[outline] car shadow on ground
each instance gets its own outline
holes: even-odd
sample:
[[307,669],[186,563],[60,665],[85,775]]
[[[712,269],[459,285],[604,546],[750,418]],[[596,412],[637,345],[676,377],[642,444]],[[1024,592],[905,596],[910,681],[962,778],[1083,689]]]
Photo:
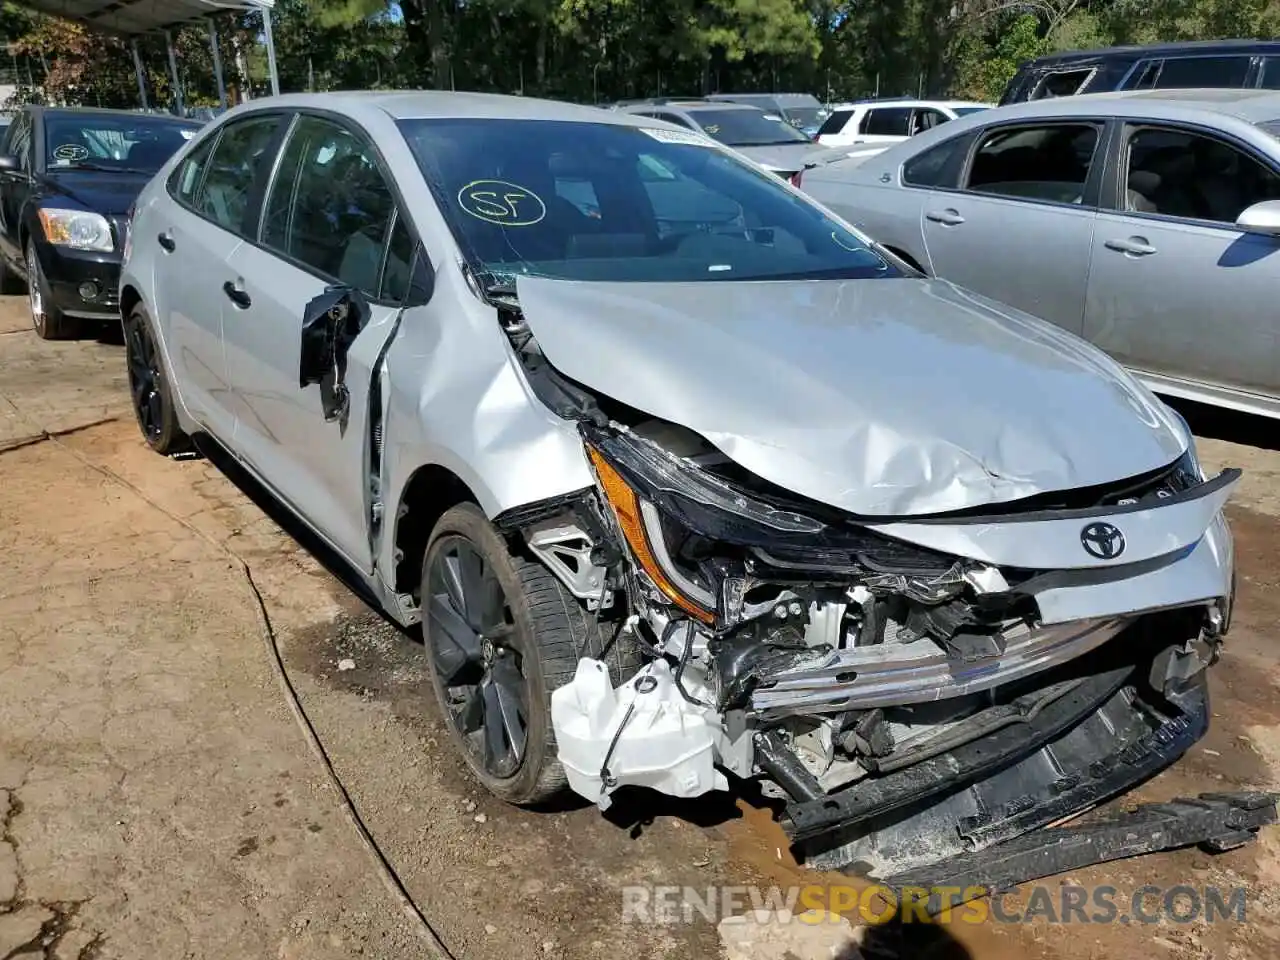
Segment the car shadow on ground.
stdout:
[[860,946],[849,952],[847,960],[973,960],[973,955],[967,946],[955,937],[948,925],[934,922],[924,922],[917,919],[905,920],[900,912],[887,921],[869,925],[864,929]]
[[356,571],[322,539],[292,514],[227,451],[210,436],[203,434],[193,438],[197,453],[205,458],[243,494],[368,607],[406,636],[417,639],[417,631],[406,630],[385,614],[376,598],[367,588]]
[[1280,450],[1280,432],[1274,419],[1178,398],[1161,397],[1167,404],[1176,410],[1186,419],[1196,437],[1210,438],[1268,450]]

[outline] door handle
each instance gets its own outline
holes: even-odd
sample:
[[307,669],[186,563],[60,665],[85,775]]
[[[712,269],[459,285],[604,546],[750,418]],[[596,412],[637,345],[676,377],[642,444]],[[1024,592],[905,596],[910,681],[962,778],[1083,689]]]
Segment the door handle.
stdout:
[[942,211],[930,211],[925,214],[927,220],[948,226],[955,226],[965,223],[965,218],[959,214],[956,210],[948,208]]
[[1157,253],[1157,248],[1149,244],[1144,237],[1134,236],[1127,239],[1109,239],[1104,242],[1104,246],[1108,249],[1135,257],[1151,255]]
[[232,301],[235,306],[241,309],[247,309],[251,304],[251,299],[248,293],[231,281],[225,281],[222,288],[227,297]]
[[157,236],[157,241],[166,252],[173,252],[177,246],[171,234],[167,233],[162,233]]

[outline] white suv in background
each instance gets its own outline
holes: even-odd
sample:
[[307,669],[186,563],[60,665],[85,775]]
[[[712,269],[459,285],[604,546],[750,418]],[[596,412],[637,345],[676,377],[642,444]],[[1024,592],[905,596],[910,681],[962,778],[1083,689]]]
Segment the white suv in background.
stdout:
[[817,139],[820,144],[831,147],[840,147],[864,144],[892,144],[956,118],[990,108],[990,104],[962,101],[931,101],[907,99],[877,99],[841,104],[834,107],[818,132]]

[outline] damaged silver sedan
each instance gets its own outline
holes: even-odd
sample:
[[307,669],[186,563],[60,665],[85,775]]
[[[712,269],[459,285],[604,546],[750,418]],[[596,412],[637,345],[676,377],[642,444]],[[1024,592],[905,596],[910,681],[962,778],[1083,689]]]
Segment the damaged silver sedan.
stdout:
[[[1240,474],[1204,475],[1183,421],[1105,355],[1065,332],[939,280],[924,279],[793,188],[705,138],[652,120],[520,98],[418,93],[302,96],[255,101],[209,125],[139,198],[121,292],[138,419],[149,444],[167,454],[202,436],[226,448],[323,539],[399,623],[420,623],[437,698],[457,746],[481,783],[512,803],[538,803],[567,787],[603,808],[627,785],[690,798],[753,779],[778,800],[783,823],[810,861],[894,877],[1013,841],[1118,794],[1174,760],[1207,729],[1206,678],[1231,619],[1233,545],[1221,510]],[[1197,800],[1204,828],[1187,842],[1247,836],[1263,799]]]

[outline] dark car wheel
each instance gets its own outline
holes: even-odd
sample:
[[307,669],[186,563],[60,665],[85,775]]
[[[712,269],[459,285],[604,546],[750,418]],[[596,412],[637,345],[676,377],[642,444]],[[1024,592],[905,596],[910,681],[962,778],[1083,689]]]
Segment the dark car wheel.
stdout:
[[167,455],[185,450],[190,442],[179,426],[173,399],[145,309],[138,303],[124,320],[123,327],[127,361],[128,379],[134,411],[141,431],[149,446],[158,453]]
[[39,337],[46,340],[72,339],[79,335],[80,326],[76,318],[70,317],[53,305],[51,293],[38,258],[33,240],[28,240],[25,249],[28,294],[34,329]]
[[[423,632],[431,682],[451,736],[476,778],[496,796],[519,805],[546,801],[564,788],[567,779],[557,758],[550,711],[551,692],[572,680],[580,657],[600,655],[603,634],[594,619],[544,566],[514,554],[477,506],[465,503],[446,512],[435,526],[424,557],[422,588]],[[627,678],[639,667],[639,656],[632,644],[619,641],[609,653],[614,682]]]

